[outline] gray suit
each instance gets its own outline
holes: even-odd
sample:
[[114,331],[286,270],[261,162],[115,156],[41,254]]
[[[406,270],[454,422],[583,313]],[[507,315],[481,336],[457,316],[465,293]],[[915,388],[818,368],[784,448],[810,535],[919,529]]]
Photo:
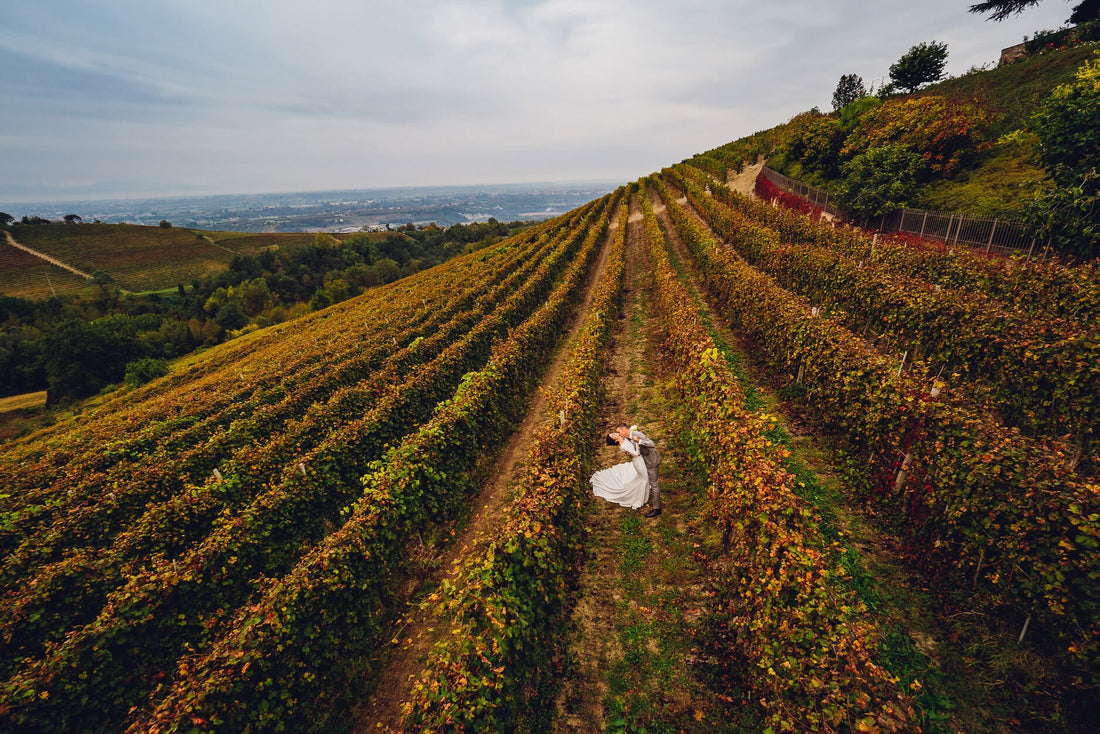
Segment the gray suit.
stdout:
[[650,506],[655,510],[661,510],[660,488],[658,474],[658,469],[661,459],[655,443],[641,431],[635,430],[630,433],[630,437],[637,444],[648,471],[648,475],[650,487]]

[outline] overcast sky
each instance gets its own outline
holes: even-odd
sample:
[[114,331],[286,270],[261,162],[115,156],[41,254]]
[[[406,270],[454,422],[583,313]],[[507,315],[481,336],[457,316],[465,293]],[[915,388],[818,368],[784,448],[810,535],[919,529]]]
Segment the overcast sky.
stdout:
[[1000,48],[1020,42],[1024,34],[1061,25],[1071,12],[1069,2],[1049,0],[1009,21],[996,23],[966,12],[970,0],[795,1],[502,0],[0,0],[0,203],[120,196],[298,191],[382,186],[634,179],[689,156],[783,121],[815,105],[827,110],[839,75],[858,72],[868,83],[882,81],[890,64],[916,42],[939,40],[949,44],[948,73],[961,74],[974,65],[996,62]]

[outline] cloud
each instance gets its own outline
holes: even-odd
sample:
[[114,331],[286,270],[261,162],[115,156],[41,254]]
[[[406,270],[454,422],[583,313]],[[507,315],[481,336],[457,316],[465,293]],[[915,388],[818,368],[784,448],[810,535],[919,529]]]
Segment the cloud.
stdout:
[[422,184],[620,177],[626,180],[786,119],[814,105],[827,107],[838,76],[856,72],[872,83],[913,43],[935,39],[949,42],[951,73],[996,59],[1000,48],[1039,28],[1057,26],[1068,12],[1062,3],[1044,3],[1010,23],[989,24],[955,0],[885,0],[872,6],[851,0],[832,3],[689,0],[674,4],[652,0],[312,0],[192,0],[184,4],[126,0],[40,0],[13,4],[0,33],[0,81],[9,92],[0,149],[8,173],[0,184],[0,202],[32,187],[77,185],[93,191],[97,182],[140,182],[150,195],[175,191],[242,192]]

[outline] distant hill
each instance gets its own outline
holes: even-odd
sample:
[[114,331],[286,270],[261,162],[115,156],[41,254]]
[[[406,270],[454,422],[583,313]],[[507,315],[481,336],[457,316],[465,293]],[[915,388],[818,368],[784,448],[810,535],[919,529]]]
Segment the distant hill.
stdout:
[[[209,232],[184,228],[85,223],[79,224],[17,225],[11,229],[16,242],[46,254],[87,273],[105,272],[123,289],[134,292],[162,290],[225,269],[235,255],[253,253],[269,248],[295,247],[313,243],[313,233],[277,234],[256,234],[229,232]],[[14,248],[0,240],[0,294],[28,298],[42,298],[51,295],[50,284],[58,294],[74,293],[88,285],[84,279]]]

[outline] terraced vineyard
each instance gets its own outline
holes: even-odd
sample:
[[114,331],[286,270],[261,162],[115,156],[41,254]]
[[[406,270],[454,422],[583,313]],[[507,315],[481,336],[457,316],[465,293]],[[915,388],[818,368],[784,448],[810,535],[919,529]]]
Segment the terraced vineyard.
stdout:
[[[1015,626],[1059,672],[1061,716],[1071,718],[1100,681],[1100,488],[1096,480],[1100,284],[1095,271],[912,248],[808,220],[734,193],[702,169],[683,165],[654,175],[511,239],[295,321],[260,331],[175,363],[170,375],[139,389],[102,396],[71,417],[1,448],[0,674],[0,729],[18,731],[145,731],[634,729],[708,731],[916,731],[965,727],[968,722],[933,716],[923,684],[883,651],[891,621],[857,580],[871,583],[835,514],[813,498],[780,425],[739,366],[741,347],[849,468],[851,496],[835,500],[893,521],[901,540],[898,564],[947,590],[941,612],[987,614]],[[626,410],[649,411],[672,474],[664,517],[642,528],[591,497],[587,477],[605,457],[595,449],[602,430]],[[605,542],[660,556],[673,582],[596,562],[593,532]],[[622,643],[610,658],[668,683],[643,694],[591,662],[617,629]],[[660,404],[624,387],[644,362],[663,393]],[[600,579],[622,584],[599,611]]]

